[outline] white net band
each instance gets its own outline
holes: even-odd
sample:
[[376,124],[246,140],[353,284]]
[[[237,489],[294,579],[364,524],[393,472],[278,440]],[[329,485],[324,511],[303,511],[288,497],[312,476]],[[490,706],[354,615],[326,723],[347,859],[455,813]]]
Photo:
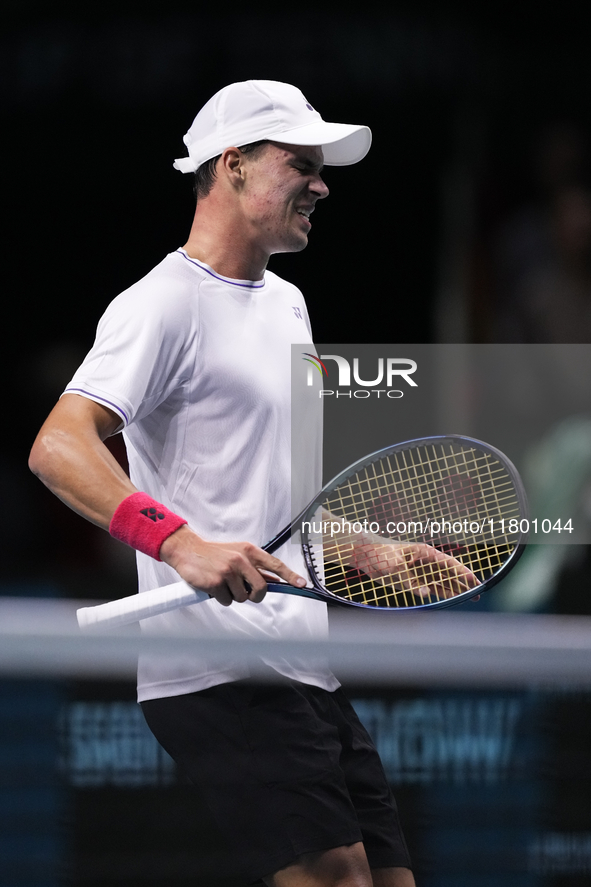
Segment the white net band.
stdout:
[[0,673],[4,675],[38,677],[75,676],[87,678],[132,678],[135,674],[138,653],[178,654],[199,644],[206,655],[223,663],[229,655],[247,660],[253,676],[269,672],[260,659],[274,655],[327,656],[334,673],[344,682],[395,685],[511,687],[538,686],[547,688],[566,686],[591,687],[591,617],[504,614],[444,613],[331,613],[331,635],[327,641],[253,641],[238,637],[140,634],[135,628],[83,633],[76,623],[76,609],[89,601],[55,601],[0,597]]

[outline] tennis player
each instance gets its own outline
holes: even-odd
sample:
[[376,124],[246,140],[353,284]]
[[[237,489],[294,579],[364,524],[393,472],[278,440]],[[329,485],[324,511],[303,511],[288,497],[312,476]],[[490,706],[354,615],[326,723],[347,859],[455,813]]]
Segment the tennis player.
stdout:
[[[247,634],[255,638],[322,637],[328,629],[325,604],[293,595],[265,595],[267,574],[304,586],[305,569],[299,546],[287,545],[278,559],[258,548],[291,520],[291,344],[313,343],[305,303],[299,290],[265,269],[271,254],[304,250],[312,226],[311,215],[328,191],[321,174],[323,165],[348,165],[363,159],[372,141],[368,127],[325,122],[296,87],[273,81],[247,81],[226,86],[202,108],[184,139],[189,155],[175,161],[176,169],[195,176],[196,210],[188,241],[110,304],[99,324],[95,343],[38,435],[29,460],[32,469],[67,505],[137,550],[140,592],[183,579],[212,595],[207,602],[153,618],[160,628]],[[153,733],[205,796],[248,882],[277,886],[410,887],[414,882],[396,808],[375,749],[325,663],[281,658],[265,661],[278,680],[265,688],[248,681],[248,669],[239,659],[213,663],[197,649],[192,657],[143,657],[139,663],[138,697]],[[301,486],[299,508],[320,489],[320,417],[310,419],[304,432],[318,457]],[[118,465],[103,442],[122,428],[129,458],[130,478]]]

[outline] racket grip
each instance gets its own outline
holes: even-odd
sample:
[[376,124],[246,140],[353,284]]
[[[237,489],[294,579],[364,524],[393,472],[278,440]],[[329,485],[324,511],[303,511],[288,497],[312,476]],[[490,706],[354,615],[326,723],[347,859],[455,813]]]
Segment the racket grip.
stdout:
[[201,602],[210,598],[206,592],[196,590],[183,581],[175,583],[113,601],[89,607],[79,608],[77,612],[77,620],[81,629],[89,629],[93,627],[111,627],[129,624],[179,608]]

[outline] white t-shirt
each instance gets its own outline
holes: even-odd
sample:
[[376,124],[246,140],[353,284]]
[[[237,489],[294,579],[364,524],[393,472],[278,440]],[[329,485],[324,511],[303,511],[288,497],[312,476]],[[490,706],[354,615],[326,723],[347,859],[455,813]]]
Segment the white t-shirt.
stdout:
[[[268,271],[260,281],[229,280],[178,249],[109,305],[99,324],[95,344],[65,390],[101,402],[121,416],[133,484],[188,520],[190,527],[209,541],[249,541],[264,546],[321,487],[321,413],[316,411],[297,432],[307,435],[305,450],[312,455],[291,500],[291,345],[311,343],[308,315],[300,290]],[[213,599],[147,620],[153,627],[185,630],[191,624],[200,632],[215,634],[235,633],[255,638],[322,637],[327,633],[326,605],[292,595],[268,594],[262,603],[235,604],[225,609]],[[138,700],[184,694],[248,676],[248,668],[238,660],[215,664],[199,653],[198,644],[192,656],[140,658]],[[266,662],[285,676],[331,690],[339,685],[324,663],[265,658]],[[139,592],[178,581],[178,574],[169,566],[138,552]],[[290,542],[275,554],[301,575],[307,575],[300,548]]]

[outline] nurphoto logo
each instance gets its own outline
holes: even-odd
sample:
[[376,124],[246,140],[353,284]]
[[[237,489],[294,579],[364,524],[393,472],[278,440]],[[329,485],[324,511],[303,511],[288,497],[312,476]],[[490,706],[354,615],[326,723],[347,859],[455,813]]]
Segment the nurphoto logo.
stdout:
[[[417,370],[417,362],[408,358],[380,357],[372,371],[375,377],[368,379],[361,377],[360,358],[354,357],[352,363],[346,358],[336,354],[324,354],[319,357],[310,353],[304,353],[302,358],[310,364],[307,370],[307,385],[311,388],[314,384],[314,369],[319,372],[323,381],[330,376],[331,383],[335,374],[335,368],[331,365],[330,373],[324,361],[332,361],[336,364],[338,389],[350,389],[340,390],[324,388],[319,391],[319,398],[330,396],[364,399],[384,395],[389,398],[397,399],[404,396],[404,389],[394,388],[395,384],[405,383],[411,387],[418,387],[412,376]],[[360,388],[352,388],[351,375],[353,376],[353,381]],[[367,366],[363,372],[368,372]]]

